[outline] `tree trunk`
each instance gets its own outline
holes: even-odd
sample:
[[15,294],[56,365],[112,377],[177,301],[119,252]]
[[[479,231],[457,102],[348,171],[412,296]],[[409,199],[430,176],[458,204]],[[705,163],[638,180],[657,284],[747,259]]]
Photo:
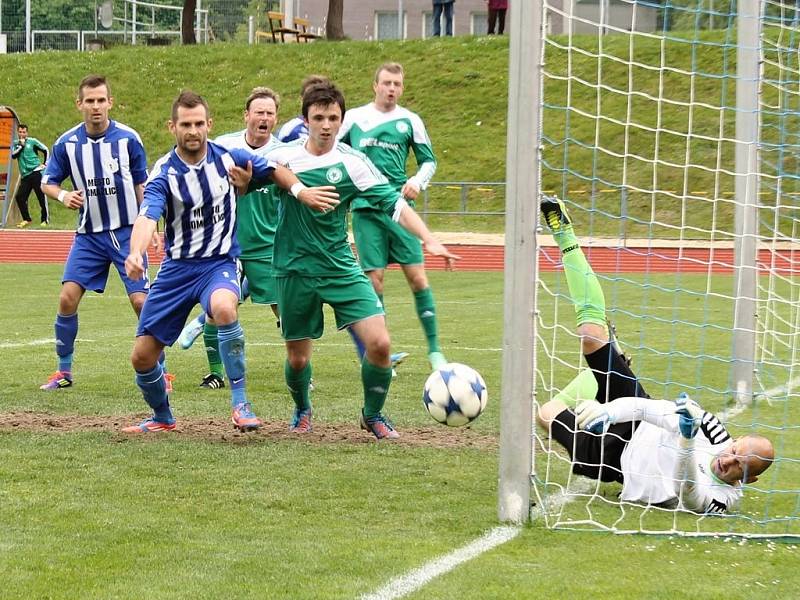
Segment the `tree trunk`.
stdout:
[[343,8],[344,0],[329,0],[329,6],[326,24],[326,36],[328,40],[341,40],[345,39],[343,27]]
[[181,25],[181,34],[182,44],[186,45],[191,44],[196,44],[196,40],[194,28],[195,20],[196,0],[184,0]]

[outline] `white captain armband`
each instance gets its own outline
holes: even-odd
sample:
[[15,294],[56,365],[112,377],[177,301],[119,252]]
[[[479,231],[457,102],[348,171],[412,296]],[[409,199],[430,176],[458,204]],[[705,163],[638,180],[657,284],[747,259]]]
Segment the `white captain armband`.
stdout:
[[399,222],[401,213],[405,208],[409,206],[405,198],[401,196],[396,202],[394,207],[394,211],[391,219],[395,222]]
[[298,182],[292,185],[289,191],[293,197],[298,198],[300,192],[308,188],[303,183],[298,181]]

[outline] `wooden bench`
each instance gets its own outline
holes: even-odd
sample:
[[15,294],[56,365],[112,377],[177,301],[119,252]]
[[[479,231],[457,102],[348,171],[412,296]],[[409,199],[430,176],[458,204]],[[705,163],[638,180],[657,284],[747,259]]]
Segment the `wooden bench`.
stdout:
[[308,19],[302,18],[294,18],[294,24],[295,28],[298,32],[296,36],[298,43],[302,40],[307,43],[311,40],[321,37],[309,31],[308,30],[310,23]]
[[256,40],[264,38],[273,43],[286,43],[285,36],[290,35],[295,36],[295,40],[299,43],[302,41],[307,43],[309,41],[321,37],[307,30],[310,24],[308,19],[302,18],[295,18],[294,23],[295,27],[291,28],[284,25],[285,17],[284,13],[273,11],[268,11],[267,15],[269,31],[256,31]]

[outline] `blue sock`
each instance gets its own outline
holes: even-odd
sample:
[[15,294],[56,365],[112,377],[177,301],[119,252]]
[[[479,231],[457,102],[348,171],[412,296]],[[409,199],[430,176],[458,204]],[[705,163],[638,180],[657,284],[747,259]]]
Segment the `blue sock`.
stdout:
[[355,346],[356,351],[359,358],[359,362],[363,361],[366,352],[364,344],[355,332],[352,327],[348,327],[347,330],[350,335]]
[[236,406],[247,401],[245,390],[245,354],[244,333],[237,319],[231,324],[218,326],[219,350],[231,389],[231,406]]
[[77,336],[78,326],[78,312],[68,316],[57,314],[55,324],[56,351],[58,358],[58,370],[64,372],[71,372],[72,368],[72,360],[74,349],[74,343]]
[[136,372],[136,382],[143,394],[144,399],[153,410],[158,421],[167,422],[175,421],[173,415],[169,406],[163,370],[158,362],[152,370],[145,372]]

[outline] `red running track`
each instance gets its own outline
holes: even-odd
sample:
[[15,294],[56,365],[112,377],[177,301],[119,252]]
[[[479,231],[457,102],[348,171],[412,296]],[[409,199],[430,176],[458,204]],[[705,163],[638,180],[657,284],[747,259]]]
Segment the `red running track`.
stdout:
[[[610,248],[595,246],[584,249],[594,269],[599,272],[620,273],[664,272],[669,273],[705,273],[710,270],[716,274],[733,273],[733,248],[688,248],[660,247],[638,248]],[[67,256],[74,233],[65,231],[8,231],[0,231],[0,263],[63,263]],[[499,245],[447,244],[453,251],[461,256],[456,269],[467,271],[502,271],[504,264],[504,247]],[[772,252],[764,249],[759,252],[759,265],[762,272],[771,268],[782,275],[800,274],[800,249],[783,249]],[[556,247],[542,247],[539,263],[541,271],[554,271],[560,269],[560,257]],[[442,259],[426,256],[426,268],[433,270],[442,270],[444,266]],[[163,256],[150,254],[151,264],[158,264]]]

